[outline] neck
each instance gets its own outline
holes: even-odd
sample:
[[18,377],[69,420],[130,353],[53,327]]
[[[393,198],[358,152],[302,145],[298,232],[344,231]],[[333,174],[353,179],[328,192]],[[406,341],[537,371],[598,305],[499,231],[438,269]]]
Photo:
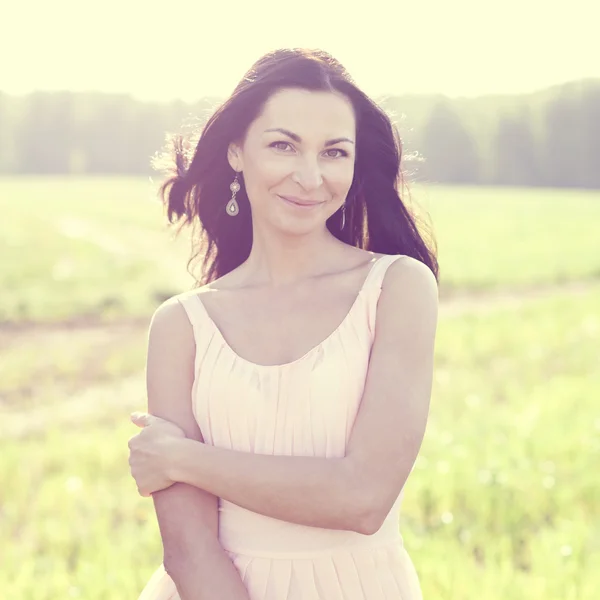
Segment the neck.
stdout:
[[343,253],[345,244],[341,242],[327,230],[325,232],[313,233],[309,235],[293,237],[288,236],[284,239],[271,236],[255,236],[249,256],[240,268],[240,276],[246,284],[257,285],[269,285],[275,287],[290,285],[331,270]]

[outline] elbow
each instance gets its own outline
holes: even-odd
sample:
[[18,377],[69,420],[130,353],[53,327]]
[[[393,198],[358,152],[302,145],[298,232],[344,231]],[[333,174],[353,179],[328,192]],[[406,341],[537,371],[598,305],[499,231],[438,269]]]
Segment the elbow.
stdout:
[[354,504],[355,508],[353,512],[352,522],[349,528],[351,530],[364,535],[373,535],[379,531],[385,520],[387,513],[381,508],[381,503],[376,501],[371,494],[368,494],[364,492],[358,494],[357,499]]
[[364,535],[373,535],[380,530],[386,518],[387,514],[382,507],[381,495],[371,478],[366,477],[363,470],[357,469],[353,462],[347,461],[346,482],[343,498],[352,499],[350,509],[345,511],[348,516],[344,528]]
[[385,520],[385,516],[382,515],[382,511],[373,510],[361,511],[357,518],[355,520],[353,530],[360,534],[369,536],[377,533],[381,528]]

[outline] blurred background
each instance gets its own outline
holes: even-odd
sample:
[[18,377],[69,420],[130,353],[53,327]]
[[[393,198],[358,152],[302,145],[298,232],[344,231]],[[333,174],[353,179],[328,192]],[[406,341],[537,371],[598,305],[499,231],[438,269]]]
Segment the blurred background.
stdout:
[[596,476],[600,455],[600,55],[591,0],[552,4],[536,0],[384,2],[252,2],[155,4],[108,0],[101,4],[33,1],[4,7],[0,43],[0,493],[0,596],[9,600],[134,599],[163,557],[151,500],[140,498],[129,475],[127,441],[137,430],[128,422],[131,409],[145,409],[144,365],[149,317],[163,300],[193,286],[186,268],[190,239],[168,229],[156,193],[161,178],[149,165],[168,134],[179,130],[186,119],[204,119],[229,94],[251,64],[265,52],[280,47],[323,48],[340,60],[361,87],[386,109],[398,127],[404,143],[403,166],[413,204],[430,216],[439,250],[441,304],[431,416],[422,450],[407,487],[400,526],[427,599],[462,600],[596,600],[600,584],[600,481]]

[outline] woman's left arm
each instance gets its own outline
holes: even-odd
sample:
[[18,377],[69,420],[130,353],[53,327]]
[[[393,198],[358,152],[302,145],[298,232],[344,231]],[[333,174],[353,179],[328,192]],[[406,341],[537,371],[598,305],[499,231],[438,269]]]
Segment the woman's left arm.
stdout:
[[[165,468],[168,479],[193,485],[254,512],[294,523],[326,528],[351,530],[370,535],[378,530],[408,478],[424,438],[432,387],[434,347],[438,313],[438,290],[435,278],[427,266],[415,259],[398,260],[390,266],[385,276],[377,309],[376,329],[364,392],[344,458],[328,458],[263,455],[223,449],[188,439],[172,437]],[[140,426],[152,424],[152,417],[136,421]]]

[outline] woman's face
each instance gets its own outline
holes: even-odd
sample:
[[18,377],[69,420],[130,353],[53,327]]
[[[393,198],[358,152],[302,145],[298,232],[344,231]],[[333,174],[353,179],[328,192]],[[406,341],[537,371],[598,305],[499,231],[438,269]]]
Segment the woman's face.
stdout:
[[291,234],[305,234],[325,227],[325,221],[342,206],[352,182],[354,173],[356,128],[354,111],[350,101],[342,95],[328,92],[316,92],[298,89],[282,89],[269,98],[260,116],[251,124],[241,147],[234,144],[230,145],[228,157],[233,170],[241,171],[251,207],[254,227],[272,229]]

